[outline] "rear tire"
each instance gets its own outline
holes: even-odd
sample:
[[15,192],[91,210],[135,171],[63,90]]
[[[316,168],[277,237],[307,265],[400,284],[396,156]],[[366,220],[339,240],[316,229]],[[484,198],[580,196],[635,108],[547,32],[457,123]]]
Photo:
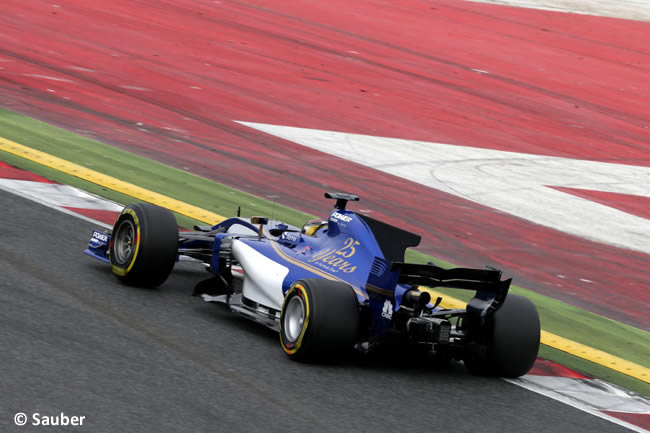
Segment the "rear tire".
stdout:
[[113,273],[125,284],[146,287],[157,287],[167,279],[176,261],[179,237],[178,228],[174,215],[167,209],[147,203],[136,203],[124,208],[113,228],[110,244],[110,260]]
[[339,358],[351,350],[356,342],[359,332],[360,317],[358,300],[351,286],[345,283],[321,279],[306,279],[295,282],[287,292],[282,308],[280,320],[280,339],[283,350],[291,359],[307,361],[329,361]]
[[526,374],[532,367],[537,357],[540,341],[540,325],[538,313],[534,304],[527,298],[516,295],[508,295],[503,305],[486,325],[486,332],[483,336],[484,347],[470,354],[465,358],[464,362],[469,371],[475,374],[513,378]]

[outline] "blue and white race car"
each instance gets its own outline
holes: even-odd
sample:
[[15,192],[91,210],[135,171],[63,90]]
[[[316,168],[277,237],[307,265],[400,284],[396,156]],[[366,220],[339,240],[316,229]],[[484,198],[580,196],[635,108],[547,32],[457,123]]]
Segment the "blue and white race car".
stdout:
[[[209,301],[226,303],[230,309],[279,332],[282,350],[291,358],[306,360],[332,359],[354,349],[365,352],[389,341],[397,339],[447,359],[462,360],[471,372],[481,374],[517,377],[527,373],[536,359],[540,338],[540,326],[536,306],[526,298],[508,294],[511,279],[501,280],[501,271],[494,269],[441,268],[432,264],[425,265],[404,263],[405,249],[420,244],[419,236],[345,208],[349,201],[359,201],[358,195],[327,192],[324,197],[337,200],[328,220],[311,220],[301,228],[260,217],[247,218],[233,217],[211,227],[194,226],[195,231],[179,233],[175,218],[169,210],[148,203],[138,203],[125,207],[110,233],[94,231],[85,253],[110,264],[115,275],[125,284],[154,287],[164,283],[180,257],[188,257],[203,264],[212,276],[196,285],[195,292]],[[441,299],[434,300],[421,286],[468,289],[477,292],[464,309],[447,309],[439,307]]]

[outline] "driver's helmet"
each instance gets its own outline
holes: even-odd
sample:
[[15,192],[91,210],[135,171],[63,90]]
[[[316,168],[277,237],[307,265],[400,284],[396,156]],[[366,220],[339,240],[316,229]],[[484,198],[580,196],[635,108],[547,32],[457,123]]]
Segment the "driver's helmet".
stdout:
[[316,219],[306,222],[303,226],[301,232],[307,235],[312,236],[315,234],[318,229],[322,227],[327,225],[328,223],[326,220]]

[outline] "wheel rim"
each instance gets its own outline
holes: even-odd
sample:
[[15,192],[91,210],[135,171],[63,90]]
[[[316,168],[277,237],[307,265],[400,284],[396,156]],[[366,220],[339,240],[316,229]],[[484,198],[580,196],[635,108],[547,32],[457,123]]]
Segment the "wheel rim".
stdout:
[[293,342],[297,341],[302,331],[305,317],[304,301],[298,296],[294,296],[289,301],[289,303],[286,308],[283,323],[283,327],[288,341]]
[[134,253],[136,232],[134,224],[128,218],[121,223],[115,235],[114,252],[116,262],[120,264],[127,263],[131,258]]

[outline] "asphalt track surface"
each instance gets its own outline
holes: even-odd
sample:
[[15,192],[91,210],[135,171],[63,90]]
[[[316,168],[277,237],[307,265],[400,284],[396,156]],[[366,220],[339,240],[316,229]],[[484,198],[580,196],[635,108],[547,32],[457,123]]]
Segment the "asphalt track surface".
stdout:
[[426,362],[387,355],[353,358],[341,365],[308,365],[289,361],[279,347],[277,335],[220,307],[190,296],[194,283],[207,274],[189,264],[180,265],[159,290],[143,290],[119,285],[107,266],[82,254],[94,225],[0,190],[0,266],[3,276],[0,282],[0,390],[0,429],[4,432],[43,431],[43,427],[12,425],[15,412],[87,416],[83,426],[74,431],[112,432],[121,431],[156,432],[202,431],[293,432],[368,432],[449,430],[463,432],[622,432],[626,429],[500,380],[472,376],[459,364],[436,369]]
[[[498,265],[523,286],[646,330],[650,329],[649,256],[567,235],[422,186],[338,159],[236,124],[235,120],[294,126],[645,166],[650,164],[648,95],[650,91],[647,36],[650,23],[521,9],[451,0],[433,2],[334,1],[317,3],[300,1],[112,1],[109,9],[100,2],[70,0],[61,5],[42,0],[6,0],[0,23],[0,105],[261,196],[275,195],[281,203],[318,215],[326,215],[331,204],[322,199],[322,190],[355,190],[378,218],[423,235],[422,251],[464,266]],[[644,198],[616,194],[611,205],[624,209]],[[647,219],[649,206],[637,206]]]

